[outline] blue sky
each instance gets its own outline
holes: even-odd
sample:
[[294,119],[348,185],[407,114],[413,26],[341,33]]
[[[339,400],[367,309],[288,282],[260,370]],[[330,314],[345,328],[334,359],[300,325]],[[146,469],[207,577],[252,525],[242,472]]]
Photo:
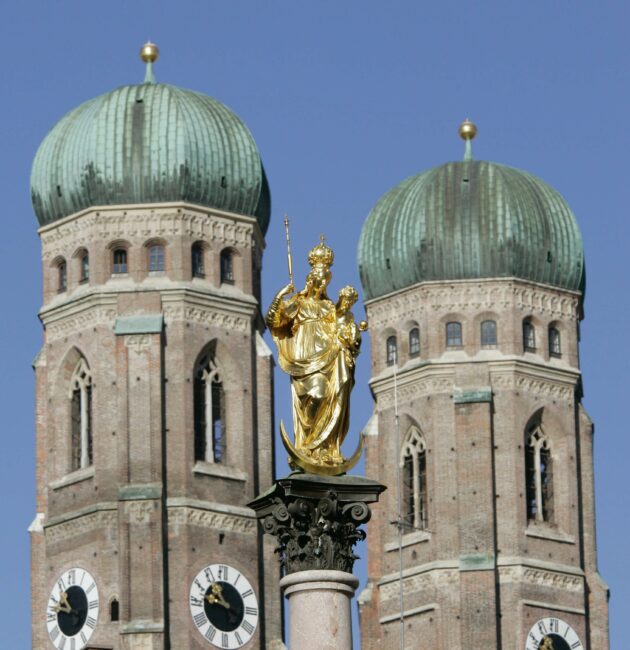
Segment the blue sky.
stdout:
[[[36,315],[41,301],[40,250],[28,187],[31,162],[41,139],[63,114],[85,100],[120,85],[142,81],[144,72],[136,51],[149,37],[160,45],[162,55],[155,68],[157,79],[210,94],[234,109],[251,129],[262,153],[272,190],[273,212],[264,264],[265,301],[287,280],[282,213],[290,214],[297,278],[304,277],[306,252],[324,231],[337,254],[333,290],[349,282],[359,286],[354,253],[363,221],[379,197],[406,176],[463,155],[457,125],[468,115],[480,130],[474,145],[475,156],[528,170],[560,190],[575,213],[583,233],[587,264],[586,318],[582,328],[581,359],[585,390],[584,404],[595,422],[597,512],[600,571],[611,588],[611,647],[620,649],[630,590],[628,491],[625,479],[630,447],[625,425],[630,353],[628,282],[630,227],[627,211],[627,159],[630,141],[625,130],[629,102],[627,29],[630,13],[627,2],[503,2],[335,1],[230,1],[128,2],[40,1],[3,4],[0,45],[3,75],[1,111],[2,257],[6,262],[1,285],[5,307],[0,323],[3,369],[0,379],[4,445],[0,460],[3,530],[0,540],[0,615],[3,648],[30,648],[28,527],[34,515],[34,386],[30,363],[42,343],[42,331]],[[361,427],[371,411],[366,347],[353,403],[353,430]],[[277,378],[278,413],[287,421],[287,382]]]

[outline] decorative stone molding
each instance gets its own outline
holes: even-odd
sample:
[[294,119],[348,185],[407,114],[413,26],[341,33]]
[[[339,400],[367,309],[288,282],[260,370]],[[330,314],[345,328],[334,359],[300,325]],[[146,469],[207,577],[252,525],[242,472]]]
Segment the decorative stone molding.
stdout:
[[521,582],[532,585],[561,589],[568,591],[581,592],[585,583],[581,576],[557,572],[539,568],[523,566],[499,567],[499,579],[500,583],[506,583]]
[[163,311],[167,325],[175,321],[179,321],[192,322],[220,328],[232,331],[247,333],[251,330],[251,322],[250,318],[235,313],[197,306],[165,305]]
[[[442,393],[451,393],[453,389],[453,381],[449,378],[429,378],[415,381],[413,383],[398,385],[397,390],[399,401],[409,401],[427,395],[434,395]],[[392,406],[394,402],[394,398],[393,381],[390,386],[379,388],[374,387],[374,391],[380,408],[386,408]]]
[[492,387],[498,389],[512,389],[544,396],[556,399],[571,400],[574,396],[574,386],[559,383],[540,378],[511,374],[491,374]]
[[78,331],[83,331],[91,327],[102,326],[113,327],[117,314],[117,310],[113,308],[97,307],[93,307],[79,313],[72,314],[65,318],[53,321],[48,323],[44,316],[43,320],[46,330],[46,340],[49,342],[62,338]]
[[125,502],[124,510],[130,523],[135,524],[144,524],[150,522],[152,513],[155,509],[155,502],[152,500],[144,500],[140,501],[131,501]]
[[[459,571],[456,569],[447,569],[443,570],[435,570],[417,574],[403,578],[403,596],[433,588],[446,586],[456,584],[459,579]],[[380,597],[382,601],[398,598],[400,593],[400,582],[395,580],[379,585],[379,589]]]
[[131,207],[127,210],[106,208],[82,212],[40,230],[44,261],[49,261],[60,255],[67,256],[81,246],[87,247],[90,243],[99,239],[106,243],[117,239],[132,240],[160,237],[166,239],[185,236],[192,238],[215,242],[219,245],[233,246],[247,249],[252,247],[257,236],[256,218],[213,211],[197,211],[189,207],[162,207],[158,209]]
[[47,543],[54,543],[63,540],[76,537],[82,534],[94,531],[100,529],[108,529],[114,532],[117,530],[117,510],[103,510],[84,515],[64,522],[45,526],[45,534]]
[[190,525],[216,530],[220,530],[228,532],[249,533],[256,529],[256,519],[222,512],[218,512],[210,510],[204,510],[187,506],[178,506],[176,507],[168,507],[168,522],[169,526]]
[[374,481],[360,477],[346,475],[331,477],[296,472],[285,478],[278,480],[270,489],[249,504],[263,524],[263,531],[276,537],[278,544],[276,551],[287,574],[303,571],[330,570],[351,573],[356,556],[353,551],[354,544],[365,539],[366,533],[359,527],[370,519],[371,512],[367,504],[375,502],[385,487]]
[[502,311],[512,308],[517,308],[525,312],[574,321],[578,318],[579,295],[515,279],[487,280],[462,280],[446,283],[426,283],[405,289],[390,296],[373,300],[366,305],[369,321],[372,329],[376,329],[407,320],[420,320],[420,315],[425,312],[446,314],[452,312],[473,311]]
[[136,335],[128,335],[124,336],[124,345],[138,355],[144,354],[151,346],[152,335],[148,334],[140,334]]

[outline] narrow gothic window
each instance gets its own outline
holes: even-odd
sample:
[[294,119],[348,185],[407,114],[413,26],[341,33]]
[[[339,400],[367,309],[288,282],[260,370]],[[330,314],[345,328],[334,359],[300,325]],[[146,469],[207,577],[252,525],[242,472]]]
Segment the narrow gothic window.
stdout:
[[426,446],[423,435],[413,426],[407,435],[401,451],[402,487],[402,510],[403,524],[407,529],[426,530],[428,526],[428,506],[426,463]]
[[62,260],[58,265],[57,269],[58,271],[58,292],[61,293],[67,291],[67,267],[66,262]]
[[462,328],[461,323],[457,322],[450,322],[446,324],[446,343],[447,347],[462,347]]
[[204,267],[204,253],[203,246],[198,243],[194,243],[191,250],[192,260],[192,273],[193,277],[198,277],[203,278],[205,274]]
[[221,251],[220,258],[220,274],[222,283],[234,284],[233,252],[229,249],[225,249]]
[[497,326],[495,321],[491,320],[486,320],[481,323],[481,346],[496,346],[497,342]]
[[554,327],[550,327],[548,331],[549,349],[549,353],[551,356],[560,357],[561,355],[561,342],[560,331]]
[[536,349],[535,330],[533,323],[526,319],[523,323],[523,346],[525,351],[533,351]]
[[420,335],[419,330],[417,327],[410,330],[409,335],[409,356],[414,357],[419,356],[420,352]]
[[148,250],[149,260],[149,271],[152,272],[160,271],[164,271],[164,248],[161,244],[150,245]]
[[92,448],[92,385],[91,376],[85,360],[81,359],[77,365],[71,379],[71,438],[72,454],[71,469],[75,470],[88,467],[93,463]]
[[396,336],[392,335],[386,339],[386,362],[389,367],[395,365],[397,358],[397,341]]
[[118,600],[115,598],[111,600],[110,607],[110,619],[112,622],[117,621],[119,621],[119,604]]
[[194,421],[195,443],[195,460],[213,463],[225,463],[226,446],[225,433],[225,397],[219,369],[210,355],[206,355],[197,366],[194,379]]
[[526,442],[526,476],[527,514],[528,520],[553,522],[553,491],[552,456],[549,442],[540,425],[536,425],[528,432]]
[[113,251],[113,265],[112,270],[114,274],[127,273],[128,268],[127,261],[127,253],[126,249],[122,248],[118,248]]
[[84,283],[89,280],[89,256],[87,252],[86,252],[81,255],[80,262],[80,282]]

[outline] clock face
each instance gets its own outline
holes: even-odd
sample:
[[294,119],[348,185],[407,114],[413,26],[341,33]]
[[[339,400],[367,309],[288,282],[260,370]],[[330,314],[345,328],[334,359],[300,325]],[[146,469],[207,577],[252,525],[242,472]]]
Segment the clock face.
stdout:
[[232,566],[214,564],[206,567],[199,572],[191,584],[190,593],[190,609],[192,618],[199,632],[210,643],[219,648],[232,650],[243,647],[252,637],[256,629],[258,621],[258,603],[253,588],[245,576]]
[[528,634],[526,642],[525,650],[584,650],[584,647],[575,630],[567,623],[561,619],[552,617],[548,617],[539,620],[533,625]]
[[89,572],[81,568],[76,567],[68,570],[59,576],[50,594],[47,607],[46,618],[49,636],[54,646],[60,650],[80,650],[86,646],[97,624],[99,609],[99,602],[98,589],[95,581]]

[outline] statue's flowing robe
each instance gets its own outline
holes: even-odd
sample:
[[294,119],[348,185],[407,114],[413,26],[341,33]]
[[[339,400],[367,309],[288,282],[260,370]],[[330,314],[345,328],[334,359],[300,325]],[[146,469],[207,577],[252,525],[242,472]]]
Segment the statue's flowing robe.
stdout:
[[277,311],[270,331],[279,350],[279,366],[292,377],[293,417],[296,449],[304,451],[322,460],[338,460],[341,456],[340,446],[347,433],[349,425],[349,398],[353,383],[353,363],[351,354],[346,354],[338,336],[335,306],[330,300],[311,298],[300,293],[281,303]]

